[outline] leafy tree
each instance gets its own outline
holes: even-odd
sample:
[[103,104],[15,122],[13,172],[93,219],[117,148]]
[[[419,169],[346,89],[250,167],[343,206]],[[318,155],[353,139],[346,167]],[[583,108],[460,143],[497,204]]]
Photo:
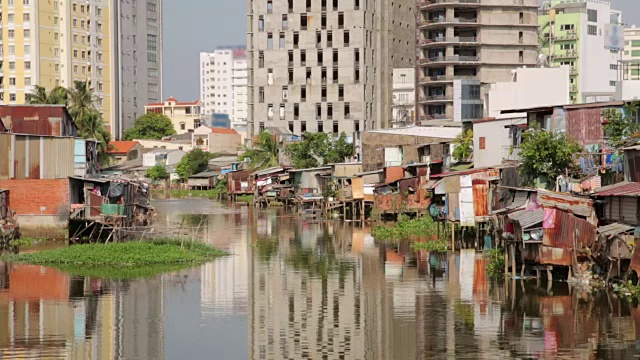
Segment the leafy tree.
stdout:
[[453,153],[453,156],[456,161],[469,161],[473,153],[473,133],[472,129],[462,133],[452,142],[455,146]]
[[87,114],[84,118],[80,118],[76,120],[78,127],[78,135],[83,138],[88,139],[95,139],[99,142],[98,147],[98,158],[101,165],[106,165],[110,163],[112,158],[108,153],[110,149],[111,134],[106,130],[103,118],[99,112],[95,111]]
[[194,149],[185,155],[176,167],[176,171],[181,179],[186,179],[190,176],[207,170],[209,160],[217,157],[213,153],[205,152],[200,149]]
[[164,137],[176,134],[176,132],[170,119],[166,116],[162,114],[144,114],[137,119],[133,127],[125,131],[124,136],[124,140],[145,139],[160,139]]
[[554,183],[557,176],[564,174],[566,170],[572,168],[574,164],[572,155],[581,151],[581,146],[575,141],[569,138],[563,133],[548,132],[540,129],[533,129],[523,133],[523,142],[520,146],[520,153],[521,161],[520,174],[525,184],[530,186],[534,184],[535,180],[540,177],[546,179],[548,183]]
[[325,164],[342,162],[348,157],[353,156],[353,146],[349,142],[344,132],[338,136],[333,134],[321,133],[305,133],[302,141],[291,144],[285,148],[285,153],[292,161],[295,167],[300,168],[310,168],[325,165]]
[[52,89],[51,91],[47,92],[46,88],[36,85],[34,87],[34,92],[31,94],[27,94],[26,99],[27,104],[53,104],[66,105],[68,101],[68,93],[66,88],[58,86]]
[[250,167],[254,169],[264,169],[277,166],[279,165],[279,161],[280,147],[272,134],[267,131],[264,131],[259,134],[257,142],[251,148],[245,147],[244,152],[239,159],[242,161],[249,160]]
[[640,106],[640,102],[636,101],[625,105],[623,111],[615,109],[609,109],[604,111],[603,116],[607,121],[604,127],[606,133],[608,137],[608,141],[611,146],[615,148],[619,148],[625,145],[626,142],[640,131],[640,124],[637,120],[638,112]]
[[157,165],[147,170],[147,174],[145,175],[151,179],[156,181],[159,180],[163,180],[169,177],[164,166],[160,165]]

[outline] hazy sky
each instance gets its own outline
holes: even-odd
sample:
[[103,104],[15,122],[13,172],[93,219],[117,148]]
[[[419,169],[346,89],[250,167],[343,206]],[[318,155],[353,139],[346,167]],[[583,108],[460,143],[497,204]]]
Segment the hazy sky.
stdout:
[[[164,0],[164,97],[174,96],[180,100],[191,101],[198,99],[199,95],[199,52],[204,51],[210,51],[219,46],[232,45],[244,45],[246,41],[246,0]],[[610,0],[613,8],[623,11],[623,21],[628,24],[636,24],[640,26],[640,0]]]

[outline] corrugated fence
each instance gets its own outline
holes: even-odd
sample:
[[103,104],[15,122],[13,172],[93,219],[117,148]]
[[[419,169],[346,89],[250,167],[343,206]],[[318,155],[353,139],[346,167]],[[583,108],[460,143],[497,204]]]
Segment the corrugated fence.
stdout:
[[74,175],[74,151],[75,139],[70,137],[55,137],[23,135],[5,133],[0,135],[0,179],[62,179]]

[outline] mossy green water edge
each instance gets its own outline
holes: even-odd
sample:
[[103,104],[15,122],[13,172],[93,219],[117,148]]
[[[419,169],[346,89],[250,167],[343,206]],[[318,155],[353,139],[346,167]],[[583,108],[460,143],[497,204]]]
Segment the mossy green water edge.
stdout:
[[97,244],[75,245],[53,250],[48,250],[32,253],[6,256],[5,260],[16,263],[47,266],[76,275],[115,279],[124,279],[142,277],[150,277],[161,273],[186,269],[202,264],[228,254],[208,244],[172,239],[161,239],[151,241],[105,244]]

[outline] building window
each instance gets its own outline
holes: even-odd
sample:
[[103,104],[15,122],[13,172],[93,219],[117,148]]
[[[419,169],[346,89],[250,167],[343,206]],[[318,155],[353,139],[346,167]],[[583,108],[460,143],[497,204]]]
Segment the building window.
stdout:
[[285,14],[283,14],[282,17],[282,29],[284,30],[288,30],[288,16]]
[[270,0],[268,0],[267,3],[267,13],[271,14],[272,12],[273,14],[273,2]]
[[298,32],[294,32],[293,37],[293,42],[294,48],[298,48],[299,44],[299,34]]
[[273,35],[272,33],[268,33],[267,36],[267,49],[273,49]]
[[259,87],[258,95],[259,103],[263,103],[264,101],[264,87]]
[[15,30],[11,29],[9,29],[8,32],[8,38],[13,39],[15,36]]
[[148,34],[147,37],[147,50],[150,51],[157,51],[157,35]]
[[344,47],[348,47],[349,46],[350,40],[349,31],[347,30],[345,30],[343,36]]
[[9,69],[10,71],[14,71],[15,69],[15,63],[14,61],[10,61],[9,64]]
[[30,70],[31,68],[31,63],[30,61],[26,61],[25,60],[24,65],[25,70]]
[[597,35],[597,26],[595,25],[588,25],[587,30],[588,35]]
[[268,69],[267,77],[267,81],[268,85],[273,85],[273,69]]
[[[30,22],[30,14],[28,13],[24,13],[23,16],[23,22]],[[57,17],[54,17],[54,25],[57,25]]]
[[268,120],[273,120],[273,106],[274,105],[270,104],[268,106]]
[[611,86],[616,86],[616,81],[610,81],[609,84]]
[[632,50],[631,52],[631,56],[635,57],[639,57],[640,55],[640,50]]
[[260,32],[264,31],[264,21],[263,16],[259,16],[258,23],[258,31]]
[[306,88],[305,86],[301,86],[301,100],[302,102],[306,102]]
[[486,148],[486,137],[480,137],[479,140],[479,149],[481,150],[485,150]]
[[16,86],[16,78],[14,77],[10,77],[9,80],[9,85],[12,86]]
[[591,22],[597,22],[597,10],[591,9],[587,9],[588,21]]
[[15,93],[11,93],[10,96],[10,101],[15,102],[16,100],[16,95]]
[[284,33],[280,33],[279,38],[279,47],[280,49],[284,49],[285,47],[285,35]]
[[307,14],[301,14],[300,17],[300,22],[301,30],[307,30],[308,23]]
[[618,70],[618,65],[616,64],[610,64],[610,70]]
[[180,125],[180,130],[186,130],[186,124],[183,122],[181,122]]
[[350,119],[350,103],[345,103],[344,106],[344,118],[346,119]]
[[561,50],[569,50],[574,49],[575,45],[572,43],[569,43],[565,44],[561,44],[560,47]]
[[568,31],[576,29],[574,24],[563,24],[560,26],[560,30],[563,31]]

